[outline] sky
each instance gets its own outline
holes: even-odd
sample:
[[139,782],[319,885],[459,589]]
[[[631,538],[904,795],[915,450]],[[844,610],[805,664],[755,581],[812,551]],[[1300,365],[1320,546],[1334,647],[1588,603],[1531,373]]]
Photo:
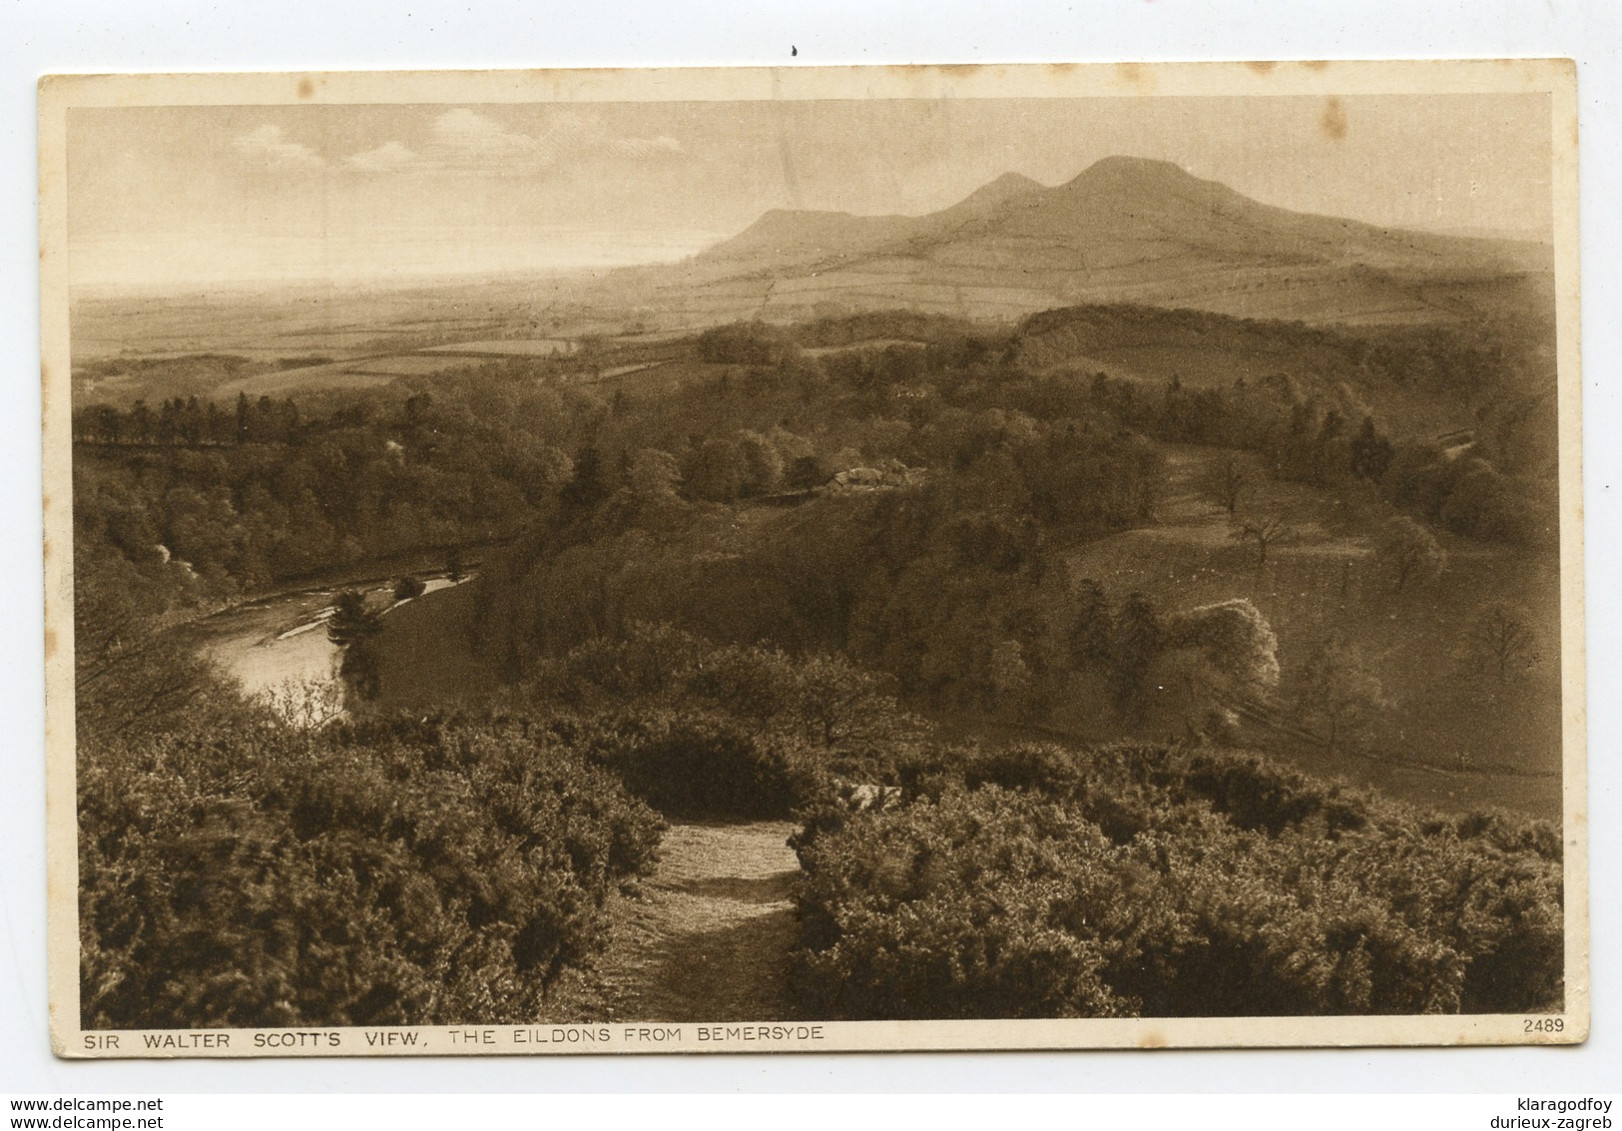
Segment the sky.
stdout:
[[451,105],[74,108],[68,123],[69,268],[74,286],[298,280],[382,281],[503,272],[568,270],[677,260],[742,230],[767,210],[780,207],[914,215],[946,207],[1003,173],[1018,172],[1047,185],[1061,184],[1104,156],[1129,155],[1169,160],[1266,203],[1394,226],[1546,238],[1551,219],[1548,100],[1542,95],[1084,98]]

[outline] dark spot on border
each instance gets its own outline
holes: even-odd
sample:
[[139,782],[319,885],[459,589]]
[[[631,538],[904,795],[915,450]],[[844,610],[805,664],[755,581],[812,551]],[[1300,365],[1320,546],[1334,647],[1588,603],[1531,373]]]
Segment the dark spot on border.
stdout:
[[1331,96],[1326,101],[1320,120],[1320,129],[1327,138],[1334,141],[1342,140],[1346,135],[1348,127],[1347,115],[1343,104],[1338,97]]

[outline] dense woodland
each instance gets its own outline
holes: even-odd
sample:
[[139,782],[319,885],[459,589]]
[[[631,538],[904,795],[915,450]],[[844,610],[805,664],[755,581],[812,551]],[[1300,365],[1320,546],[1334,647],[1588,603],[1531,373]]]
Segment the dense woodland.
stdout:
[[[84,1005],[86,1025],[463,1023],[543,1016],[555,981],[600,946],[604,907],[655,861],[660,816],[801,818],[797,1009],[824,1017],[1074,1016],[1491,1011],[1557,1009],[1561,995],[1560,836],[1545,823],[1499,814],[1442,816],[1282,770],[1241,750],[1241,717],[1266,716],[1328,753],[1391,758],[1392,702],[1356,607],[1402,615],[1463,554],[1526,562],[1551,554],[1557,528],[1550,400],[1539,392],[1538,355],[1471,328],[1372,335],[1108,306],[1046,313],[1008,330],[904,314],[715,328],[671,349],[663,385],[600,381],[601,357],[567,367],[508,361],[369,391],[75,407],[75,522]],[[381,706],[369,651],[389,645],[362,603],[333,632],[345,649],[346,719],[307,729],[237,696],[165,626],[304,578],[343,578],[408,553],[450,560],[483,545],[467,642],[500,679],[481,700],[398,712]],[[1226,535],[1211,561],[1233,591],[1206,603],[1074,566],[1089,545],[1155,525],[1199,452],[1194,488]],[[1534,668],[1541,621],[1519,592],[1485,593],[1442,647],[1505,704]],[[1186,371],[1150,381],[1087,364],[1101,341],[1265,342],[1280,366],[1247,378]],[[1340,588],[1320,631],[1268,619],[1259,587],[1309,529],[1369,546],[1326,567]],[[994,728],[1062,725],[1083,709],[1116,743],[1012,741]],[[1451,411],[1451,435],[1409,434],[1400,423],[1417,403]]]

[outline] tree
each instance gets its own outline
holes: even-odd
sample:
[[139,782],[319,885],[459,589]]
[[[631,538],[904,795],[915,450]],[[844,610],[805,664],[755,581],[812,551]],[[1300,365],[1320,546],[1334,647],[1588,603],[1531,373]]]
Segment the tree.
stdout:
[[379,692],[380,661],[375,639],[383,627],[379,615],[367,609],[365,595],[358,590],[344,590],[336,599],[334,613],[328,622],[327,633],[329,641],[340,649],[339,674],[347,689],[363,700],[374,699]]
[[1359,434],[1351,443],[1351,469],[1357,477],[1376,482],[1382,480],[1394,457],[1394,450],[1391,442],[1378,432],[1372,416],[1365,416]]
[[1070,659],[1072,666],[1079,669],[1110,662],[1114,630],[1114,617],[1107,595],[1097,581],[1091,578],[1083,578],[1076,586],[1074,597],[1075,605],[1075,617],[1069,637]]
[[123,562],[96,561],[91,547],[81,542],[74,580],[75,711],[81,739],[165,732],[196,722],[208,697],[221,691],[221,676],[184,636],[168,630],[163,617],[152,610],[161,600],[161,590]]
[[1280,674],[1277,656],[1277,638],[1267,620],[1248,598],[1237,598],[1176,613],[1167,618],[1164,627],[1167,647],[1198,650],[1208,665],[1206,681],[1211,690],[1224,698],[1235,696],[1257,697],[1266,695],[1276,688]]
[[796,457],[787,473],[786,486],[798,490],[808,490],[821,485],[828,477],[820,459],[814,453]]
[[593,446],[589,445],[580,450],[573,463],[572,477],[559,493],[559,505],[566,516],[572,519],[592,514],[608,495],[608,487],[603,481],[599,451]]
[[676,459],[667,452],[657,449],[642,449],[632,457],[626,478],[628,488],[637,503],[642,506],[678,503],[677,488],[681,482],[681,471]]
[[677,493],[677,488],[682,479],[681,470],[675,458],[665,451],[654,449],[642,449],[632,456],[627,452],[623,477],[624,485],[600,511],[598,521],[605,529],[620,530],[663,522],[686,506]]
[[1203,497],[1220,507],[1232,518],[1236,515],[1240,504],[1251,489],[1251,477],[1244,459],[1237,453],[1229,452],[1207,464],[1198,479],[1198,488]]
[[1006,639],[994,646],[990,659],[988,677],[994,695],[993,706],[1010,710],[1018,707],[1032,684],[1032,674],[1024,656],[1023,646],[1018,640]]
[[691,453],[686,470],[685,480],[688,493],[696,499],[714,502],[731,502],[738,498],[748,473],[744,455],[736,443],[723,438],[709,438]]
[[1375,552],[1376,560],[1394,578],[1394,590],[1399,593],[1409,581],[1421,582],[1434,579],[1446,567],[1447,555],[1428,530],[1415,520],[1406,516],[1396,516],[1387,521],[1378,532]]
[[1534,651],[1535,637],[1530,624],[1530,616],[1525,610],[1506,600],[1496,599],[1482,606],[1470,624],[1467,635],[1467,656],[1495,675],[1498,682],[1503,683],[1512,671],[1525,670],[1538,660]]
[[1296,682],[1295,711],[1304,724],[1326,732],[1324,738],[1326,752],[1333,752],[1340,742],[1364,738],[1377,713],[1384,705],[1381,685],[1356,649],[1334,635],[1317,646],[1304,665]]
[[1141,592],[1133,592],[1128,596],[1116,618],[1112,654],[1116,707],[1130,722],[1141,722],[1147,710],[1147,691],[1151,670],[1165,643],[1165,634],[1158,614],[1150,598]]
[[143,444],[150,442],[152,435],[153,423],[149,407],[144,400],[137,400],[133,405],[130,411],[131,431],[134,442]]
[[792,670],[791,710],[796,728],[832,747],[859,748],[892,742],[912,725],[912,720],[902,714],[884,679],[857,666],[841,655],[817,654],[796,662]]
[[447,578],[454,584],[460,583],[465,575],[463,560],[460,547],[452,546],[446,553],[445,569]]
[[407,575],[399,579],[394,588],[393,593],[395,601],[403,601],[412,599],[422,595],[426,588],[424,581],[414,575]]
[[1537,541],[1540,515],[1523,485],[1501,474],[1484,460],[1460,458],[1455,468],[1452,488],[1438,516],[1449,529],[1475,538],[1501,540],[1525,544]]
[[1269,547],[1289,540],[1294,535],[1294,529],[1284,514],[1276,511],[1266,510],[1247,513],[1236,513],[1230,519],[1230,540],[1252,543],[1257,551],[1257,569],[1265,568]]
[[767,495],[776,491],[781,484],[784,470],[784,460],[777,448],[769,438],[753,432],[742,432],[739,437],[739,444],[746,468],[742,492],[749,496]]
[[1187,736],[1229,742],[1236,738],[1239,718],[1236,708],[1246,703],[1269,699],[1279,680],[1276,636],[1260,611],[1244,597],[1170,614],[1163,619],[1164,643],[1162,659],[1156,663],[1152,677],[1157,688],[1167,692],[1161,703],[1179,712]]

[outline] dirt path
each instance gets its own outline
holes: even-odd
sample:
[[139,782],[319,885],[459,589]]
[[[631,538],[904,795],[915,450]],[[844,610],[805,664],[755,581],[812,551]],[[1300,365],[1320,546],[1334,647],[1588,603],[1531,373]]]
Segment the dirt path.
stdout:
[[789,1016],[785,963],[798,928],[789,892],[799,864],[785,842],[797,827],[785,821],[727,824],[673,824],[662,839],[660,863],[638,899],[626,902],[626,912],[593,974],[604,1020],[692,1021],[781,1020]]

